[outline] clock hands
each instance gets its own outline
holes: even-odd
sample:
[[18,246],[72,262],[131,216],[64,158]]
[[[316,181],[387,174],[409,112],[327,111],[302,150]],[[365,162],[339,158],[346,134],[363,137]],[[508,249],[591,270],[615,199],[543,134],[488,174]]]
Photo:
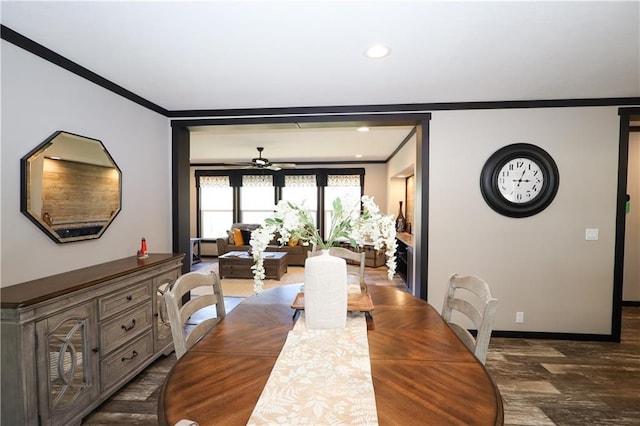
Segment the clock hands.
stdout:
[[539,175],[540,170],[536,163],[518,158],[511,161],[503,166],[500,171],[499,191],[506,200],[513,203],[520,204],[531,201],[539,195],[541,188],[537,185],[542,184],[542,176]]
[[531,182],[531,180],[527,179],[523,179],[524,176],[526,172],[526,170],[524,170],[520,178],[518,179],[512,179],[513,182],[517,182],[517,187],[520,187],[520,184],[523,182]]
[[524,169],[522,174],[520,178],[520,179],[517,180],[518,183],[517,186],[520,187],[520,185],[523,181],[523,179],[522,179],[524,176],[526,172],[526,169]]

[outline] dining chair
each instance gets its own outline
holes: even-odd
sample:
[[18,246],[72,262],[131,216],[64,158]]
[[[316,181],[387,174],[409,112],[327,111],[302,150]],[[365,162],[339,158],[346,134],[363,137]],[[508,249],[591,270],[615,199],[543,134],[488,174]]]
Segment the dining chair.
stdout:
[[[224,317],[226,313],[221,283],[218,275],[214,272],[206,274],[198,272],[189,272],[180,276],[170,288],[164,294],[176,355],[178,359]],[[191,298],[183,304],[183,297],[196,288],[200,288],[198,292],[204,294]],[[207,309],[215,307],[215,316]],[[198,318],[203,316],[204,320]],[[198,312],[204,308],[206,310]]]
[[[357,273],[351,268],[347,268],[347,274],[355,278],[360,286],[361,293],[367,293],[367,286],[365,280],[365,252],[355,252],[345,248],[339,247],[332,247],[328,250],[330,255],[342,258],[348,261],[354,261],[358,265]],[[314,247],[308,254],[308,257],[320,255],[322,250],[318,250]]]
[[[445,297],[442,312],[443,318],[462,341],[475,355],[481,363],[485,364],[486,357],[493,326],[498,300],[492,297],[488,284],[478,276],[461,276],[454,273],[449,279],[448,287]],[[475,338],[469,330],[452,320],[453,310],[465,316],[474,324],[477,334]]]

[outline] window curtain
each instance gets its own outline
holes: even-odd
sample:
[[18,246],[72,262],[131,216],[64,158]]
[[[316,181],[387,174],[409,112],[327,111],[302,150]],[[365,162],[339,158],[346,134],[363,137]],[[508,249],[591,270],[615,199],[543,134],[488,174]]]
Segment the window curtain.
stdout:
[[351,174],[347,175],[328,175],[327,180],[327,186],[338,187],[359,187],[361,184],[360,179],[360,175],[356,174]]
[[284,184],[285,187],[316,187],[316,175],[285,175]]
[[229,176],[200,176],[200,188],[207,188],[226,187],[230,186],[230,181]]
[[242,175],[242,186],[251,187],[273,187],[273,175]]

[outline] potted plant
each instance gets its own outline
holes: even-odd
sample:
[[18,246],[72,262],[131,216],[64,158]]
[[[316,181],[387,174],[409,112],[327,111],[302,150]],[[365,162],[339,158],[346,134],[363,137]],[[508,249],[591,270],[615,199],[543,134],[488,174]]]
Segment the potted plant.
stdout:
[[375,250],[385,249],[386,263],[388,270],[388,278],[392,280],[396,269],[396,239],[395,220],[393,215],[383,215],[371,196],[364,196],[355,202],[343,202],[341,198],[336,198],[333,203],[333,214],[328,238],[324,240],[304,203],[298,204],[283,200],[277,205],[273,216],[265,220],[264,225],[252,232],[250,241],[254,262],[252,267],[254,278],[254,292],[258,293],[262,291],[265,274],[263,259],[263,252],[277,233],[279,244],[286,245],[291,238],[299,240],[304,244],[311,244],[320,249],[327,250],[341,240],[348,240],[353,247],[360,247],[366,242],[372,243]]

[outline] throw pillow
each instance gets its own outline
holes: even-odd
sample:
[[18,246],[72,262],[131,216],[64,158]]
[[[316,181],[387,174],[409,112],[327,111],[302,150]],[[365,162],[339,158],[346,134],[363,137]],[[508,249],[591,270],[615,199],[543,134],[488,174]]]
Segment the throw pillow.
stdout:
[[234,245],[244,245],[243,234],[242,236],[241,230],[237,228],[233,228],[232,230],[234,235]]
[[248,245],[250,244],[251,236],[251,230],[241,230],[241,232],[242,238],[244,242],[244,245]]
[[235,245],[235,243],[234,234],[232,230],[227,230],[228,240],[230,245]]

